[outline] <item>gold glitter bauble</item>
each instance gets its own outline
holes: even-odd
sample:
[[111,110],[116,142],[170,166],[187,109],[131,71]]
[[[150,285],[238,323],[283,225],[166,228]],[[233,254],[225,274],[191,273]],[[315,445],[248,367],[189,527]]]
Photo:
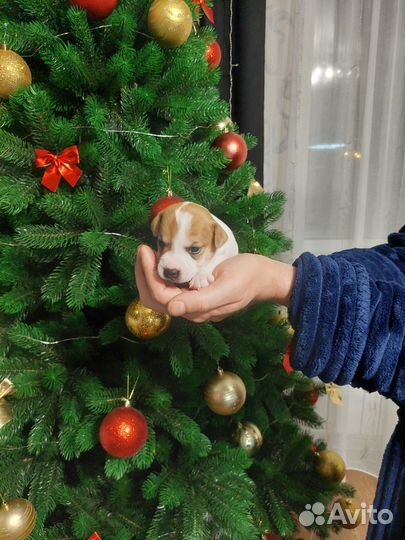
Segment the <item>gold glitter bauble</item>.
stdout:
[[343,459],[340,455],[335,452],[328,450],[324,450],[317,454],[315,466],[317,473],[321,476],[326,480],[330,482],[336,483],[340,483],[343,479],[346,473],[346,467],[345,463]]
[[355,499],[342,497],[335,501],[334,505],[339,505],[341,509],[341,512],[336,512],[337,516],[344,516],[344,520],[342,523],[342,527],[345,529],[355,529],[361,524],[362,520],[362,510],[359,501]]
[[0,540],[24,540],[29,537],[32,532],[35,528],[37,514],[35,509],[29,501],[25,499],[15,499],[0,506]]
[[12,382],[8,379],[4,379],[0,384],[0,429],[11,421],[14,417],[11,406],[5,398],[13,394],[14,392],[14,386]]
[[6,399],[0,399],[0,429],[10,422],[14,418],[13,414],[12,409],[9,403],[8,403]]
[[15,52],[7,49],[5,46],[0,50],[0,98],[8,98],[18,90],[29,86],[32,82],[32,77],[30,69],[28,65],[22,57]]
[[139,299],[132,302],[128,307],[125,316],[126,324],[131,333],[132,333],[139,339],[145,341],[151,340],[156,338],[163,334],[169,327],[171,323],[171,319],[170,315],[160,313],[144,306]]
[[244,422],[239,424],[234,436],[235,440],[241,449],[242,448],[250,457],[259,451],[263,444],[263,436],[259,428],[254,424],[250,422]]
[[254,180],[253,179],[249,186],[247,195],[248,197],[252,197],[254,195],[260,194],[264,192],[265,191],[263,187],[258,181]]
[[154,0],[150,8],[148,15],[148,25],[149,31],[152,35],[160,44],[170,48],[175,48],[184,44],[188,39],[191,33],[193,24],[191,11],[188,5],[182,0]]
[[217,124],[218,129],[222,132],[225,133],[229,132],[232,128],[233,126],[233,122],[231,118],[230,117],[226,117]]
[[278,325],[283,326],[286,328],[288,336],[291,338],[295,337],[294,336],[294,330],[290,324],[287,315],[280,310],[277,314],[272,317],[270,321],[272,325]]
[[211,379],[205,388],[205,400],[209,408],[214,412],[220,415],[227,416],[235,414],[242,408],[246,400],[246,388],[241,378],[237,375],[231,372],[219,370],[218,374]]

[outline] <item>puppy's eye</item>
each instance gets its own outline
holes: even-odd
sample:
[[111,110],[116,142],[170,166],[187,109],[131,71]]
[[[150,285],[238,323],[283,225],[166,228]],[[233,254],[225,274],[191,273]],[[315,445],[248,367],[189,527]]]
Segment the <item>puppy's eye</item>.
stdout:
[[164,241],[160,238],[158,240],[158,246],[160,249],[164,249],[166,245]]
[[201,247],[195,246],[191,246],[188,250],[191,255],[198,255],[201,251]]

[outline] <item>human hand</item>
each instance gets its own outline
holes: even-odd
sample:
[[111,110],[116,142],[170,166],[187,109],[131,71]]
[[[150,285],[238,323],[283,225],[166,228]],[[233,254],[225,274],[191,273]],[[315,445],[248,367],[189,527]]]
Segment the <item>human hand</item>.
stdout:
[[172,299],[181,293],[180,289],[172,285],[170,285],[160,277],[157,271],[157,257],[155,252],[148,246],[142,245],[138,250],[135,269],[135,274],[137,286],[142,303],[148,307],[160,313],[168,313],[167,306]]
[[184,290],[168,284],[158,276],[156,254],[147,246],[141,246],[138,252],[136,264],[136,279],[141,301],[147,306],[159,312],[168,313],[175,317],[180,316],[197,323],[209,320],[217,322],[242,310],[246,307],[255,303],[269,301],[288,306],[293,286],[295,282],[295,268],[291,266],[259,255],[247,254],[238,255],[223,262],[214,271],[215,282],[204,289],[197,290]]
[[181,316],[194,322],[200,323],[209,320],[216,322],[220,321],[242,310],[250,305],[260,302],[269,301],[288,306],[291,294],[295,281],[296,269],[292,266],[259,255],[247,254],[241,254],[226,260],[214,270],[215,281],[207,287],[199,290],[181,290],[180,294],[176,293],[168,302],[167,309],[172,316]]

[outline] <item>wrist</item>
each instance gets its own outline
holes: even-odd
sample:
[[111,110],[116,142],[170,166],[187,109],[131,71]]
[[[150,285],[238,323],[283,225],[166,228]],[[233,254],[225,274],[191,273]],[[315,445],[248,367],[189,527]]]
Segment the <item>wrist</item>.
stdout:
[[290,302],[296,279],[296,268],[292,265],[273,260],[265,257],[259,257],[264,260],[259,261],[259,273],[257,299],[258,302],[271,302],[289,307]]

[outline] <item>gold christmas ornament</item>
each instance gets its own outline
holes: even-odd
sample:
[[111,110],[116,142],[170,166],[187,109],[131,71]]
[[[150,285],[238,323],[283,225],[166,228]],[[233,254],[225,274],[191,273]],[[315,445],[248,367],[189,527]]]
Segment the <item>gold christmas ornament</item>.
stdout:
[[271,318],[270,322],[275,325],[281,325],[285,326],[287,330],[288,336],[292,339],[294,335],[294,330],[290,324],[288,318],[287,313],[286,313],[281,310],[279,310],[277,314],[273,317]]
[[153,340],[163,334],[170,327],[171,319],[170,315],[157,312],[143,305],[141,301],[137,299],[128,306],[125,316],[125,321],[127,326],[131,333],[135,335],[139,339],[143,341]]
[[231,118],[230,117],[226,117],[217,124],[218,129],[222,132],[225,133],[227,133],[232,130],[233,126],[233,122]]
[[251,197],[255,195],[263,193],[265,191],[263,187],[258,181],[254,180],[253,179],[248,189],[247,197]]
[[286,315],[282,310],[278,310],[277,314],[274,315],[270,320],[271,323],[275,325],[282,324],[286,322],[286,320],[288,320]]
[[334,506],[339,505],[341,509],[341,512],[337,512],[337,515],[346,518],[342,522],[342,527],[345,529],[354,529],[358,527],[361,523],[362,519],[362,510],[359,501],[355,499],[341,497],[335,501]]
[[0,98],[7,99],[18,90],[31,85],[32,81],[32,76],[29,66],[21,56],[15,52],[7,49],[5,44],[0,50]]
[[8,379],[4,379],[0,384],[0,429],[10,422],[14,418],[11,406],[5,398],[13,394],[14,390],[14,384]]
[[318,453],[316,457],[315,468],[318,474],[326,480],[330,482],[336,483],[340,483],[343,479],[346,473],[346,467],[345,463],[343,459],[340,455],[335,452],[329,450],[325,450]]
[[16,499],[10,502],[4,502],[0,507],[0,540],[23,540],[27,539],[35,528],[37,514],[35,509],[29,501],[25,499]]
[[191,10],[184,0],[154,0],[150,8],[148,15],[148,25],[149,31],[153,37],[157,41],[162,45],[171,48],[179,47],[187,41],[191,33],[193,23]]
[[239,447],[243,449],[250,456],[254,455],[259,451],[263,444],[263,436],[259,428],[254,424],[250,422],[242,422],[244,423],[239,423],[236,431],[234,435],[235,440]]
[[205,388],[205,401],[210,409],[217,414],[225,416],[236,414],[243,406],[246,400],[246,388],[241,378],[236,374],[219,369],[217,374],[209,381]]

